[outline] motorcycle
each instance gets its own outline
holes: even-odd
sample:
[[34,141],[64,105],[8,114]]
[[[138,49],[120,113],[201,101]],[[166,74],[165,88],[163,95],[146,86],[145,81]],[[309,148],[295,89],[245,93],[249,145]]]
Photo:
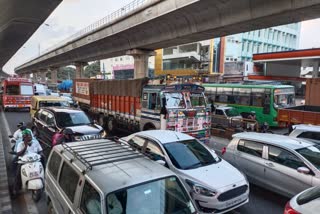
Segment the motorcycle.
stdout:
[[[42,191],[43,191],[44,185],[44,169],[41,162],[41,155],[34,153],[30,153],[20,157],[19,156],[17,163],[22,166],[21,167],[20,171],[21,175],[21,179],[22,187],[23,190],[30,190],[32,193],[32,199],[36,202],[40,200]],[[11,152],[12,155],[15,152]],[[17,183],[14,185],[18,185]]]

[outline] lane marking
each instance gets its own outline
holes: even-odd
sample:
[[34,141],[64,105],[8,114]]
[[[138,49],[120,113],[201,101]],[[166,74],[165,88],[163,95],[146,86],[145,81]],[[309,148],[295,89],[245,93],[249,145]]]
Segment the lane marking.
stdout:
[[[25,202],[28,214],[39,214],[38,210],[35,203],[32,198],[31,195],[26,192],[23,192],[23,198]],[[4,127],[6,131],[7,139],[8,139],[8,134],[11,133],[8,122],[5,115],[3,111],[1,111],[1,116],[3,119]]]

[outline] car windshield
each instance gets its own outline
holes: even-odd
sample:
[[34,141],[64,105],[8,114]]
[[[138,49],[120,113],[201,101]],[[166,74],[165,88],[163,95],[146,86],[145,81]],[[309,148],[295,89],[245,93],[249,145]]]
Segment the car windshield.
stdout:
[[300,206],[301,205],[305,204],[309,202],[320,198],[320,186],[316,186],[318,187],[315,187],[303,193],[299,196],[298,195],[297,202]]
[[187,194],[180,183],[176,177],[169,177],[161,180],[153,181],[129,188],[108,194],[106,201],[108,213],[125,214],[165,214],[169,213],[176,214],[189,214],[196,213],[195,208]]
[[57,112],[56,115],[56,119],[58,126],[62,127],[66,127],[82,125],[86,125],[91,123],[90,119],[88,117],[84,112]]
[[40,101],[39,104],[39,108],[46,107],[69,107],[69,105],[67,101]]
[[172,162],[176,168],[184,170],[192,169],[208,165],[215,163],[219,161],[219,159],[217,156],[213,155],[200,143],[196,140],[186,140],[188,141],[183,141],[175,142],[164,144],[164,147],[168,154]]
[[185,104],[184,98],[182,93],[165,93],[166,103],[166,107],[169,108],[185,108],[186,105]]
[[237,110],[237,109],[232,108],[230,109],[226,109],[225,112],[228,117],[233,117],[240,116],[240,114]]
[[319,170],[320,170],[320,144],[316,145],[315,145],[307,147],[301,149],[297,149],[296,151],[305,158],[311,163]]

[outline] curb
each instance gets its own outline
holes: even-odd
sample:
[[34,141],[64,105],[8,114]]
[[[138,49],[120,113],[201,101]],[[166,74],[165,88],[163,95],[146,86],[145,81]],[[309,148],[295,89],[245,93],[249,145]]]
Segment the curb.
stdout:
[[[4,145],[2,139],[2,134],[0,131],[0,214],[8,214],[13,213],[12,210],[11,200],[10,195],[8,181],[7,170],[5,157],[4,150]],[[2,112],[0,112],[0,118],[3,125],[3,116],[4,116]]]

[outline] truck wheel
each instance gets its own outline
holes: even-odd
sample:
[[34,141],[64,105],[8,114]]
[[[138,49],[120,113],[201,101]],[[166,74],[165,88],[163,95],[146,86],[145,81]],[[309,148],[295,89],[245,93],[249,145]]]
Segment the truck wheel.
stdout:
[[156,129],[154,125],[152,124],[147,124],[144,128],[143,130],[145,131],[150,130],[155,130]]
[[116,126],[116,122],[114,118],[115,117],[109,117],[108,119],[107,126],[109,133],[114,133],[115,131]]

